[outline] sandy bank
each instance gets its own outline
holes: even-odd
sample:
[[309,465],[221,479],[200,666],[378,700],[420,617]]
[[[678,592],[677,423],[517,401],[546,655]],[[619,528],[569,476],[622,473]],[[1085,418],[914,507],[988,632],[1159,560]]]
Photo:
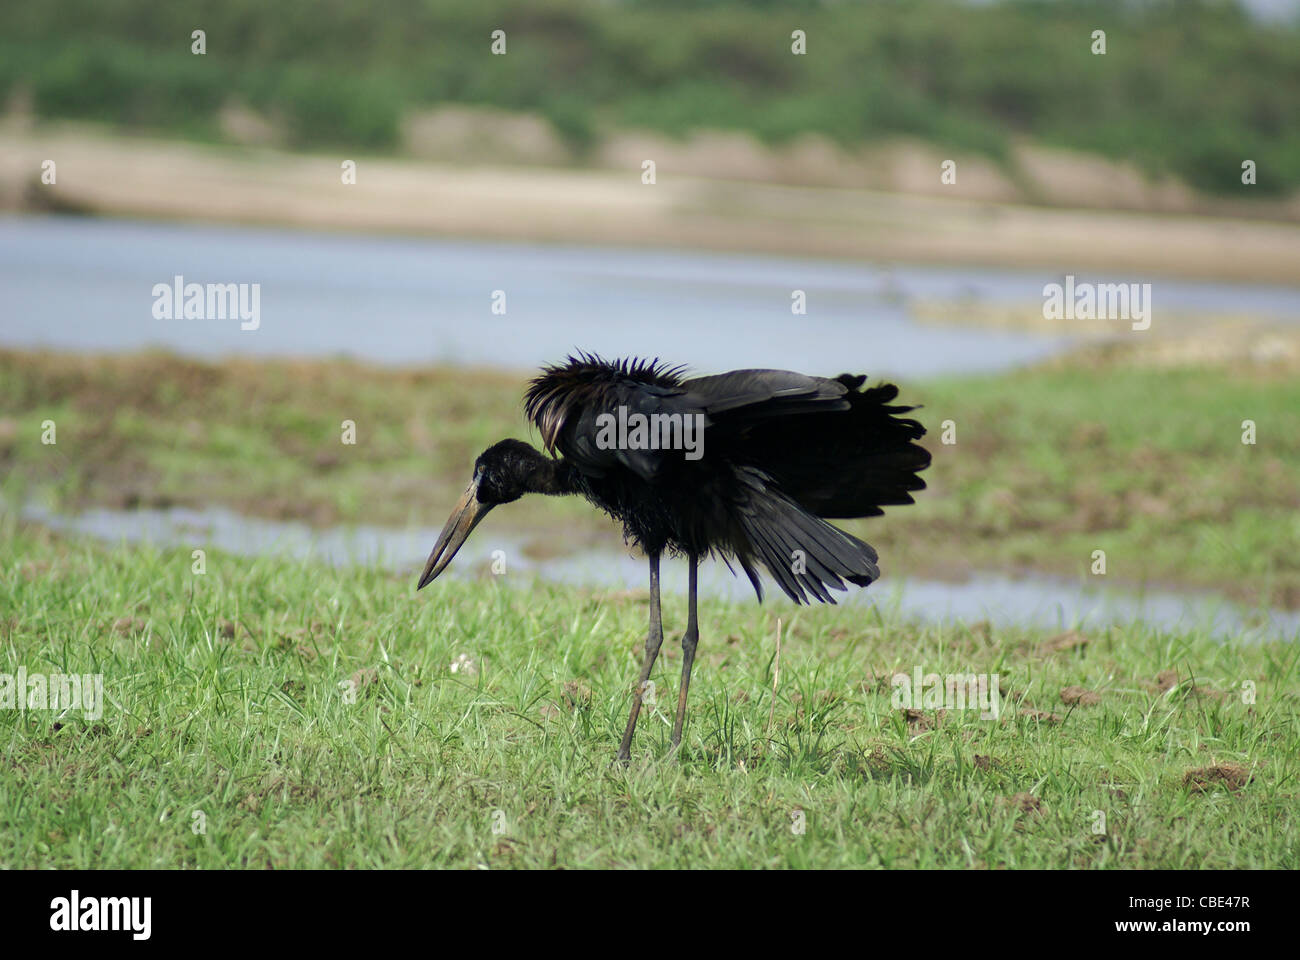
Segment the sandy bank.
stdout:
[[[1300,283],[1300,224],[1214,217],[1040,207],[858,189],[788,186],[683,175],[661,162],[653,185],[643,184],[639,163],[625,171],[456,165],[446,162],[293,154],[270,149],[242,149],[113,136],[91,129],[6,124],[0,131],[0,206],[12,209],[75,210],[94,214],[283,224],[306,227],[530,240],[710,248],[861,259],[1041,267],[1067,271],[1114,270],[1137,276],[1145,272],[1246,281]],[[42,163],[55,161],[56,183],[41,183]],[[343,183],[344,161],[356,162],[356,183]]]

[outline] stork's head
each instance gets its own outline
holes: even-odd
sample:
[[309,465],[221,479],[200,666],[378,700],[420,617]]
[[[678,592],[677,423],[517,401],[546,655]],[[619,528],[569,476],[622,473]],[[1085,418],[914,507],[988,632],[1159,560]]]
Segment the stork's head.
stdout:
[[552,492],[545,488],[553,473],[553,462],[527,443],[507,438],[489,447],[476,459],[472,479],[445,525],[429,557],[417,587],[423,588],[444,570],[480,521],[495,505],[511,502],[530,492]]

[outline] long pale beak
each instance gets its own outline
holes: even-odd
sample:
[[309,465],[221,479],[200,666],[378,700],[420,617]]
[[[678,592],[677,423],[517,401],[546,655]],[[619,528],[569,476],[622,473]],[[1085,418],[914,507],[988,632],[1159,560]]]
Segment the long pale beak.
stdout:
[[440,575],[449,564],[476,526],[495,504],[480,503],[477,499],[477,481],[470,484],[457,504],[443,529],[429,557],[417,587],[421,589]]

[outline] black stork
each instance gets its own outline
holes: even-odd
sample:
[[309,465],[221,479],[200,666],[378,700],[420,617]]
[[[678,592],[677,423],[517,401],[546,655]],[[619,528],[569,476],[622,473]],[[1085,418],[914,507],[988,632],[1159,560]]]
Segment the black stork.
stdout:
[[697,573],[699,561],[711,554],[739,563],[762,601],[762,586],[755,566],[760,563],[794,602],[834,602],[828,589],[846,591],[845,582],[864,587],[879,578],[878,553],[868,544],[826,521],[880,515],[884,505],[908,504],[925,484],[916,474],[930,464],[930,454],[915,442],[926,433],[917,421],[902,416],[915,407],[891,405],[899,390],[890,383],[863,389],[865,377],[846,374],[830,379],[781,370],[751,369],[684,380],[681,368],[635,358],[610,362],[586,353],[542,370],[525,395],[525,411],[539,431],[549,457],[523,441],[506,438],[477,457],[472,478],[432,550],[416,589],[424,588],[444,570],[475,527],[492,508],[528,493],[581,495],[623,524],[625,539],[639,545],[648,556],[650,588],[649,625],[642,668],[617,759],[627,761],[644,692],[662,643],[659,582],[661,553],[686,556],[689,564],[688,624],[682,638],[683,661],[672,747],[679,747],[698,636]]

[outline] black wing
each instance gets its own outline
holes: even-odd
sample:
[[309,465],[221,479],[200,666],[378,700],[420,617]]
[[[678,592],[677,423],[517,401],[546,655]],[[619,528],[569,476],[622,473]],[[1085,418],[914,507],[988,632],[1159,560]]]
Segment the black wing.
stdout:
[[728,450],[754,423],[805,414],[847,413],[852,405],[844,398],[848,388],[837,381],[778,370],[743,370],[681,382],[665,383],[633,373],[582,385],[570,391],[563,424],[556,433],[555,448],[590,476],[601,476],[614,467],[624,467],[648,482],[659,478],[667,465],[682,463],[683,455],[680,449],[630,449],[601,442],[601,427],[625,418],[692,418],[696,427],[703,431],[704,456],[711,456],[710,443],[720,439]]
[[845,374],[833,380],[780,371],[755,370],[685,381],[682,386],[715,421],[706,438],[706,456],[721,456],[757,468],[772,479],[786,495],[815,515],[832,519],[879,515],[882,506],[913,503],[912,493],[926,486],[917,474],[930,464],[930,454],[916,443],[926,432],[918,421],[901,416],[916,408],[890,404],[898,395],[898,387],[887,383],[861,390],[865,377]]
[[823,520],[878,515],[883,505],[913,503],[911,493],[926,486],[916,474],[930,464],[930,455],[915,442],[926,432],[918,422],[901,416],[915,408],[889,405],[899,391],[890,383],[863,390],[864,377],[845,374],[833,380],[780,371],[752,370],[687,381],[681,385],[714,420],[706,436],[706,455],[731,462],[740,480],[735,513],[743,536],[735,538],[738,558],[761,599],[762,590],[752,564],[755,559],[765,566],[785,593],[799,603],[811,597],[834,603],[828,589],[845,590],[844,580],[864,587],[879,577],[877,552],[870,545]]

